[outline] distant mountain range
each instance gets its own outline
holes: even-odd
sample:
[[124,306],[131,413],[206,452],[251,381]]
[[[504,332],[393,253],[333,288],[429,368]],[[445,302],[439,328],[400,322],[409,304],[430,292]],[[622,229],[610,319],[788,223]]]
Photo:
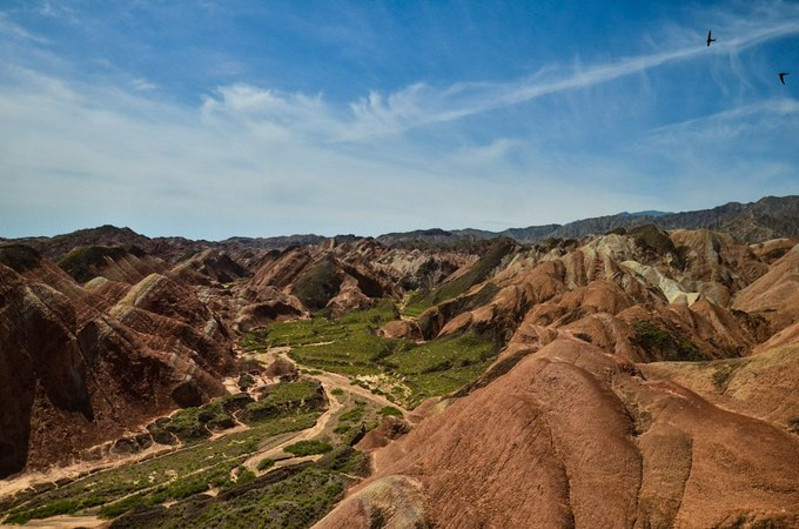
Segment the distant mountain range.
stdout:
[[[562,225],[551,224],[521,228],[512,228],[497,232],[469,228],[449,231],[438,228],[384,234],[377,237],[377,241],[386,246],[423,247],[438,246],[451,246],[504,237],[526,244],[535,243],[554,238],[577,239],[590,235],[625,230],[648,224],[654,224],[666,229],[692,229],[705,228],[729,234],[740,242],[751,243],[777,238],[799,236],[799,194],[783,197],[765,197],[751,203],[732,202],[710,209],[674,213],[658,211],[623,212],[612,215],[583,219]],[[16,240],[38,248],[46,257],[55,258],[78,246],[102,245],[107,246],[132,245],[143,248],[149,253],[173,262],[189,254],[211,247],[237,254],[251,250],[276,250],[294,246],[304,246],[318,244],[330,238],[319,235],[309,234],[269,237],[232,237],[220,242],[195,241],[181,237],[164,237],[150,238],[128,229],[105,225],[53,237],[35,237]],[[354,235],[341,235],[334,238],[338,241],[353,241],[361,238]]]
[[564,225],[552,224],[522,228],[512,228],[498,232],[470,229],[448,231],[437,229],[385,234],[378,237],[378,241],[388,246],[407,245],[444,244],[507,237],[522,243],[533,243],[552,238],[580,238],[588,235],[605,233],[615,230],[627,230],[641,225],[654,224],[667,229],[692,229],[705,228],[730,234],[739,241],[750,243],[781,237],[799,236],[799,195],[783,197],[765,197],[755,202],[745,204],[732,202],[711,209],[674,213],[657,211],[627,212],[575,221]]

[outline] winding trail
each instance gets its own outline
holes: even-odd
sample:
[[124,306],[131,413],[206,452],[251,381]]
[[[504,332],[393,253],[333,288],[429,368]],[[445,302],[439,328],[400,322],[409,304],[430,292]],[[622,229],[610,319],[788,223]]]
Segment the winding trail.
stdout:
[[[260,461],[266,458],[271,458],[283,452],[285,447],[300,441],[313,439],[328,430],[330,422],[334,415],[343,408],[343,404],[330,392],[331,388],[323,382],[322,385],[328,400],[329,405],[327,410],[318,418],[314,426],[307,429],[292,433],[289,437],[278,444],[260,451],[248,458],[243,464],[248,469],[257,474],[263,473],[258,470],[257,466]],[[299,458],[290,458],[293,460]]]
[[[322,371],[322,374],[310,375],[306,375],[321,382],[325,388],[339,388],[347,392],[352,393],[373,401],[384,406],[391,406],[400,409],[405,417],[409,412],[405,408],[394,402],[380,395],[375,394],[361,386],[351,384],[350,379],[343,375],[330,372]],[[275,353],[275,356],[291,362],[300,368],[319,371],[319,369],[306,366],[297,363],[288,356],[285,348],[280,348],[284,350]]]
[[[409,412],[404,408],[384,397],[376,394],[360,386],[351,384],[350,379],[345,376],[329,372],[323,371],[321,373],[305,375],[320,382],[328,399],[329,407],[319,418],[313,427],[290,434],[277,445],[262,450],[246,460],[244,466],[257,474],[261,474],[277,468],[305,461],[318,459],[322,456],[288,457],[283,457],[276,461],[276,465],[264,471],[258,471],[257,466],[260,461],[267,458],[275,459],[278,455],[286,455],[283,449],[291,444],[305,440],[310,440],[332,431],[331,419],[344,407],[341,401],[332,394],[332,390],[337,389],[357,395],[383,406],[392,406],[401,410],[404,416]],[[275,358],[280,358],[293,364],[299,368],[308,369],[312,368],[299,364],[288,356],[289,347],[281,347],[268,350],[268,354]],[[313,371],[320,371],[314,367]]]
[[[289,432],[272,437],[265,447],[245,460],[243,465],[257,475],[263,474],[275,469],[308,461],[317,461],[322,455],[314,455],[297,457],[284,452],[284,448],[297,442],[316,438],[332,431],[332,420],[344,407],[343,400],[336,397],[331,391],[338,389],[371,401],[381,406],[390,406],[398,408],[405,416],[410,412],[398,404],[357,385],[353,385],[348,377],[299,364],[288,356],[291,347],[279,347],[257,355],[261,360],[265,358],[280,358],[293,364],[298,368],[316,372],[304,375],[321,383],[328,401],[328,409],[320,416],[312,427],[295,432]],[[56,469],[46,473],[37,473],[0,483],[0,497],[28,487],[35,483],[50,482],[66,475],[76,479],[96,471],[135,463],[139,461],[179,450],[180,447],[165,447],[161,449],[155,449],[151,449],[131,457],[119,458],[112,462],[74,465],[68,469]],[[109,521],[89,516],[58,516],[44,519],[31,520],[22,527],[65,529],[83,527],[106,527]],[[236,427],[222,432],[214,432],[210,440],[249,428],[239,422]],[[258,463],[267,458],[278,459],[275,465],[263,471],[257,469]],[[251,356],[245,352],[242,356]]]

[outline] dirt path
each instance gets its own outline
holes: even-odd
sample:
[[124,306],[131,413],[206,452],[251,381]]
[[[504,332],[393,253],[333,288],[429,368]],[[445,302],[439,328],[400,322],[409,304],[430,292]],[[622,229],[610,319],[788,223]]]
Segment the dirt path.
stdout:
[[257,466],[260,461],[267,458],[272,458],[281,453],[286,446],[300,441],[313,439],[330,430],[329,425],[331,420],[336,413],[343,408],[343,404],[331,392],[331,386],[323,382],[323,388],[326,394],[329,404],[328,409],[320,416],[315,425],[309,428],[295,433],[289,438],[277,445],[258,452],[246,460],[243,465],[248,469],[258,474]]
[[[351,384],[350,379],[343,375],[324,371],[320,374],[312,375],[308,375],[322,383],[326,390],[330,389],[339,388],[347,392],[356,394],[384,406],[391,406],[401,410],[404,416],[410,412],[400,405],[382,396],[373,393],[367,389],[360,386]],[[280,348],[280,350],[270,350],[274,355],[295,364],[299,368],[319,371],[318,369],[297,363],[287,355],[289,348]]]
[[87,462],[87,461],[43,471],[34,471],[6,480],[0,480],[0,498],[12,495],[29,487],[46,483],[55,483],[60,480],[66,479],[70,482],[84,477],[90,474],[100,471],[136,463],[176,450],[176,447],[154,443],[150,447],[137,453],[125,456],[119,455],[107,455],[103,460]]
[[[408,411],[383,396],[377,395],[360,386],[351,384],[350,379],[345,376],[324,371],[320,374],[306,375],[321,382],[329,403],[329,408],[317,421],[313,427],[297,432],[289,438],[276,445],[260,451],[246,460],[244,466],[257,474],[262,473],[256,468],[259,462],[267,458],[274,458],[282,453],[284,448],[289,445],[304,440],[310,440],[332,431],[331,420],[344,406],[331,391],[337,389],[360,396],[383,406],[390,406],[400,409],[404,416]],[[281,358],[294,364],[299,368],[311,370],[312,368],[297,363],[286,355],[290,351],[290,347],[271,348],[265,353],[275,358]],[[285,458],[269,470],[308,460],[315,460],[320,456],[309,456],[300,458],[294,457]]]
[[[349,377],[329,372],[321,372],[307,377],[320,381],[329,403],[328,409],[321,415],[313,426],[304,430],[283,434],[272,439],[278,443],[269,446],[248,458],[242,465],[257,474],[263,474],[257,468],[258,463],[264,459],[286,454],[282,451],[288,445],[305,440],[310,440],[331,432],[333,428],[330,421],[344,408],[344,404],[331,391],[337,389],[353,394],[383,406],[391,406],[401,410],[404,416],[410,412],[401,406],[360,386],[351,384]],[[63,478],[78,479],[92,472],[135,463],[168,452],[176,451],[175,447],[155,448],[161,445],[154,445],[150,449],[127,457],[117,457],[112,461],[81,463],[45,472],[30,473],[11,480],[0,480],[0,497],[12,494],[36,484],[56,481]],[[45,519],[29,521],[24,527],[64,529],[107,527],[108,521],[88,516],[57,516]],[[290,346],[271,349],[259,355],[261,361],[280,357],[294,364],[299,368],[316,371],[320,370],[299,364],[287,356]],[[321,455],[299,457],[282,457],[270,470],[307,461],[316,461]],[[214,434],[211,438],[217,438],[249,428],[240,423],[235,428]]]
[[[95,528],[95,529],[108,527],[110,524],[110,520],[104,520],[90,516],[57,516],[40,520],[32,520],[21,526],[42,529],[64,529]],[[4,525],[0,524],[0,527],[20,527],[18,526]]]

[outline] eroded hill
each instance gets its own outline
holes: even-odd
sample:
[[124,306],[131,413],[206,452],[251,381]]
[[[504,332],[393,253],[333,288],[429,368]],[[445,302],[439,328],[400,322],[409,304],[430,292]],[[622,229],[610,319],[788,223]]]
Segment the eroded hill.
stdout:
[[[123,439],[175,444],[163,416],[187,406],[198,441],[252,431],[279,380],[316,380],[330,393],[314,405],[318,426],[296,423],[306,438],[341,448],[343,454],[312,468],[290,458],[273,474],[266,462],[251,485],[237,484],[238,466],[204,488],[200,482],[177,500],[147,492],[137,506],[108,508],[120,527],[166,526],[221,509],[236,509],[254,487],[271,495],[277,480],[313,475],[337,485],[312,514],[284,517],[290,527],[484,527],[718,527],[794,527],[799,525],[799,239],[775,239],[747,245],[729,234],[704,229],[667,231],[652,224],[602,235],[524,245],[510,239],[469,243],[459,248],[389,248],[372,239],[346,238],[278,250],[238,246],[230,252],[215,244],[159,241],[156,246],[131,236],[99,240],[81,238],[79,247],[7,245],[0,247],[0,307],[3,384],[2,472],[12,480],[47,467],[112,456]],[[355,461],[351,446],[371,459],[371,476],[364,479],[345,469]],[[20,520],[35,512],[12,500]],[[68,512],[95,513],[86,502]]]

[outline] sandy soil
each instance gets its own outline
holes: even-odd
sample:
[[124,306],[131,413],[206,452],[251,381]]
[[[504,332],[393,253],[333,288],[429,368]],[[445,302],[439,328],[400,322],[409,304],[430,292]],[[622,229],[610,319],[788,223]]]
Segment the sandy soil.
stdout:
[[[32,520],[22,526],[41,529],[68,529],[91,528],[104,528],[110,526],[110,521],[90,516],[58,516],[40,520]],[[21,527],[16,525],[6,525],[0,524],[0,527]]]

